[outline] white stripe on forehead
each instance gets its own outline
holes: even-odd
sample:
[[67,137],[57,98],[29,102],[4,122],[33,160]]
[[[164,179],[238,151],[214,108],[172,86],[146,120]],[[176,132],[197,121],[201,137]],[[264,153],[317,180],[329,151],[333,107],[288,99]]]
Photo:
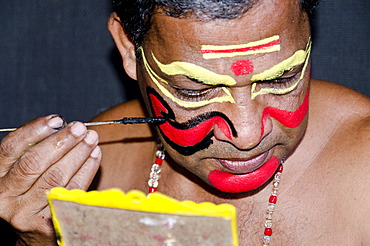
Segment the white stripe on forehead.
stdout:
[[277,35],[257,41],[256,41],[245,44],[235,45],[202,45],[201,50],[204,59],[214,59],[228,57],[242,56],[256,54],[265,53],[269,53],[279,51],[281,47],[280,46],[281,40],[279,36],[280,35]]

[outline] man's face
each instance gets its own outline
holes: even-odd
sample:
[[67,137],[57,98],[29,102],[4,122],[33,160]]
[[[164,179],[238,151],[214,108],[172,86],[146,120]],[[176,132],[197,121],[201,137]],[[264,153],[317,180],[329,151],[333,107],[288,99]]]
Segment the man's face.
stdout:
[[141,49],[143,61],[138,67],[138,80],[150,111],[157,116],[164,116],[169,120],[158,127],[160,137],[168,153],[176,162],[219,190],[234,193],[244,192],[256,189],[268,181],[276,170],[280,160],[288,156],[297,145],[306,128],[308,105],[310,40],[308,19],[301,11],[298,1],[273,1],[261,0],[241,18],[203,22],[186,19],[178,19],[159,14],[154,15],[152,28],[146,38]]

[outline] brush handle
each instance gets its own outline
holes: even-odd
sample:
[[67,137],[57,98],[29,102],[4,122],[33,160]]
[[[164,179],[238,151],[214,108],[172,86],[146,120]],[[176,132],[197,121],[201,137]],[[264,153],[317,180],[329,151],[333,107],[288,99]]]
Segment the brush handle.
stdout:
[[[98,122],[92,122],[84,123],[86,127],[87,126],[97,126],[101,125],[118,124],[142,124],[146,123],[157,124],[161,124],[165,122],[166,120],[165,118],[161,117],[150,117],[146,118],[142,117],[125,117],[119,120],[106,121]],[[0,132],[11,132],[16,130],[18,128],[3,128],[5,129],[0,129]]]

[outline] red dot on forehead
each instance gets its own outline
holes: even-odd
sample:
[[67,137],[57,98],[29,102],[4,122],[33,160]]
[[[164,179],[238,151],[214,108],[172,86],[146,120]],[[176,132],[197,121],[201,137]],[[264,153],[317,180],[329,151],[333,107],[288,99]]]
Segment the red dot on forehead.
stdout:
[[248,60],[239,60],[235,62],[231,65],[231,68],[235,75],[239,76],[240,75],[245,75],[249,74],[253,72],[254,68],[252,61]]

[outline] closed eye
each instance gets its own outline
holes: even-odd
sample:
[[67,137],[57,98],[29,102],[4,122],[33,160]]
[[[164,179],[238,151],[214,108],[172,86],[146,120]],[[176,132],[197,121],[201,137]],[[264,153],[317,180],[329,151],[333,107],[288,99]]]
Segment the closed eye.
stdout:
[[295,73],[295,74],[287,76],[288,75],[283,75],[283,76],[273,79],[270,80],[256,81],[256,83],[265,88],[266,87],[275,88],[277,89],[284,88],[288,87],[295,82],[296,82],[299,77],[300,73]]
[[196,101],[207,100],[211,98],[218,89],[217,87],[211,87],[203,89],[197,90],[187,89],[172,87],[174,91],[174,95],[178,98],[183,100],[192,101]]

